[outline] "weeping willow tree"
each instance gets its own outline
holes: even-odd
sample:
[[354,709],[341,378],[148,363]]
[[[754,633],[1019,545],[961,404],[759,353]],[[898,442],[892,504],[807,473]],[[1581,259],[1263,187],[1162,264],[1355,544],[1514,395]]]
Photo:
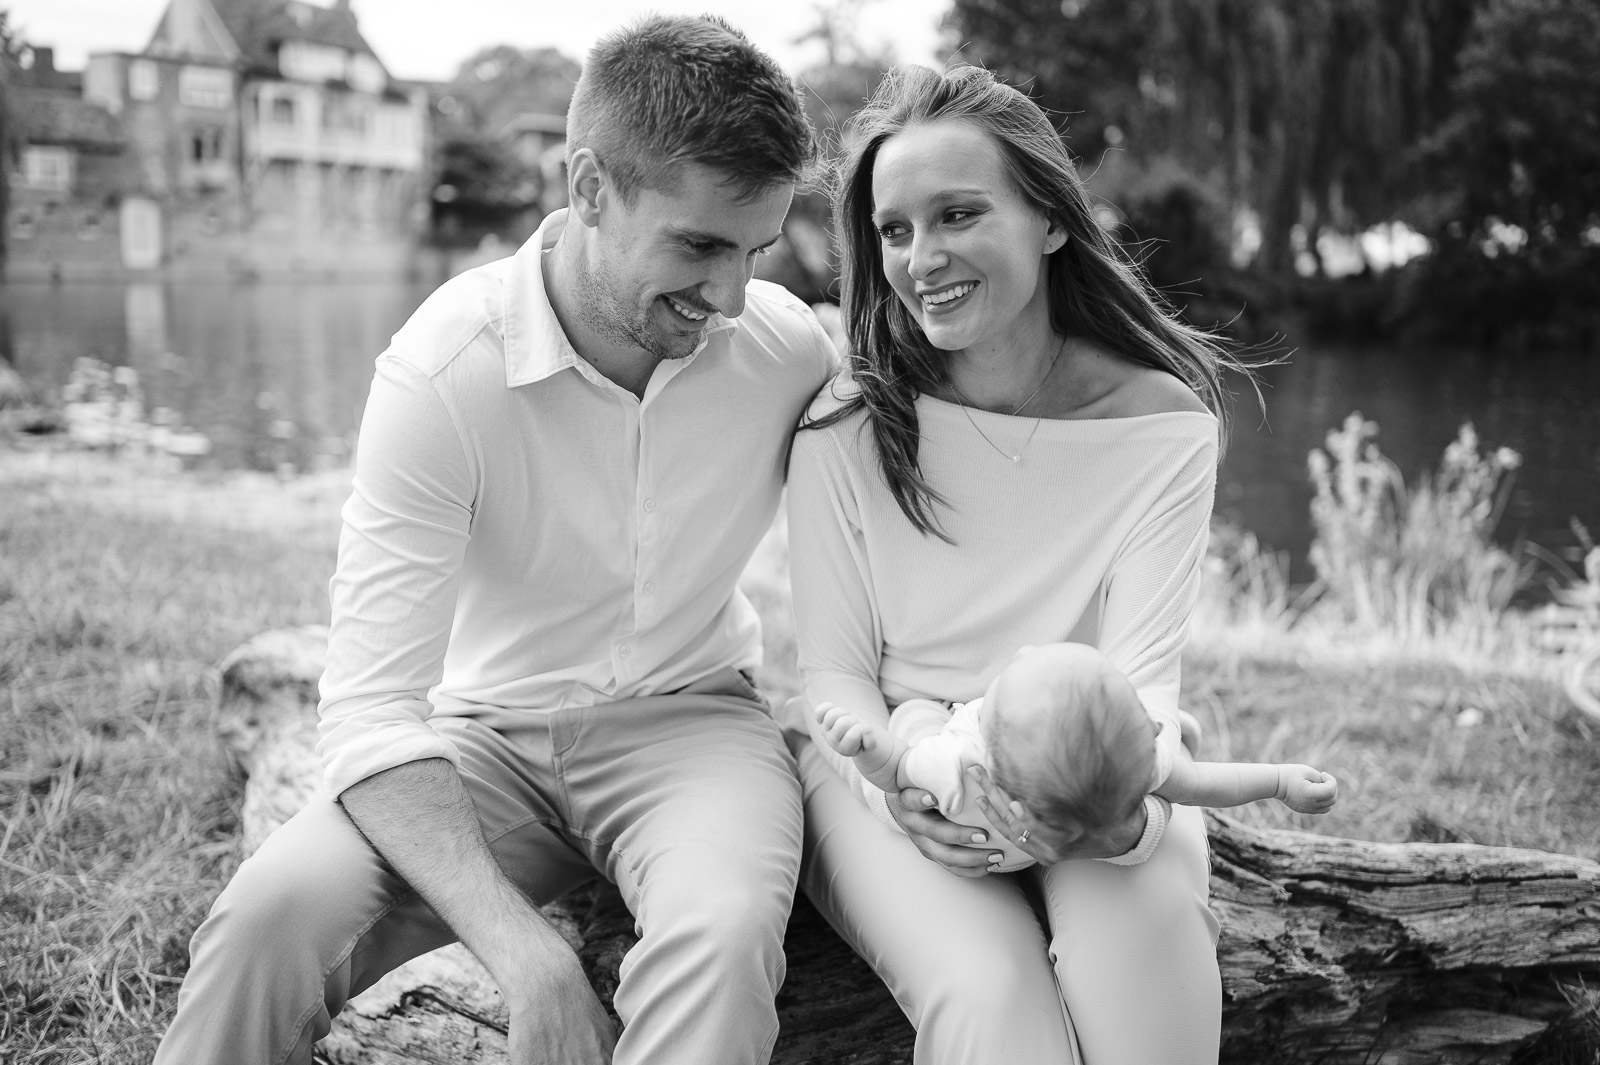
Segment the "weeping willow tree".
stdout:
[[1136,161],[1172,160],[1220,194],[1234,217],[1247,210],[1258,216],[1262,239],[1257,268],[1276,277],[1289,269],[1296,251],[1295,226],[1351,232],[1390,217],[1420,188],[1414,147],[1447,109],[1455,59],[1471,20],[1471,6],[1454,0],[957,0],[946,22],[960,43],[959,54],[1029,86],[1043,105],[1070,115],[1074,150],[1092,160],[1106,147],[1121,144]]

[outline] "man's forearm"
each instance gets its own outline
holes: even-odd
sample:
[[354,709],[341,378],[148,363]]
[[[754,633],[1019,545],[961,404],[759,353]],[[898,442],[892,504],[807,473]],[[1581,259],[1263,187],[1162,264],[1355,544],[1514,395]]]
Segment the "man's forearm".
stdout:
[[[339,800],[369,842],[422,897],[501,983],[568,975],[576,958],[565,942],[500,868],[485,840],[470,797],[456,769],[444,759],[429,759],[399,765],[348,787]],[[514,989],[501,986],[509,996]]]

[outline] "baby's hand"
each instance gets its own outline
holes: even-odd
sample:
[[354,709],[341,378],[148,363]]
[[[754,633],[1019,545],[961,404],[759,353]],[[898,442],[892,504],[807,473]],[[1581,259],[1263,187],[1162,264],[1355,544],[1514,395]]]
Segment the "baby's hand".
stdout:
[[850,758],[873,748],[874,731],[867,724],[850,712],[829,703],[822,703],[816,707],[814,713],[828,743],[837,753]]
[[851,758],[859,771],[876,786],[885,791],[899,790],[897,775],[900,760],[906,745],[880,726],[861,719],[852,713],[829,703],[821,703],[814,710],[824,740],[839,754]]
[[1336,802],[1338,790],[1337,780],[1331,775],[1304,765],[1281,765],[1279,769],[1279,799],[1297,813],[1320,814],[1327,812]]

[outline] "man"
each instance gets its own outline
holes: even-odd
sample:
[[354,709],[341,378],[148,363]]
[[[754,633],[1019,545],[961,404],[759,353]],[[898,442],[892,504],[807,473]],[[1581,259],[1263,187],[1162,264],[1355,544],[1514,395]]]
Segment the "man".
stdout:
[[[452,279],[421,307],[378,360],[341,539],[318,744],[335,801],[314,804],[273,835],[224,891],[192,942],[192,965],[157,1063],[305,1062],[343,1003],[403,960],[459,937],[488,968],[509,1004],[513,1062],[606,1062],[661,1065],[765,1062],[777,1033],[774,996],[783,976],[782,938],[799,863],[801,813],[792,762],[748,675],[759,660],[759,622],[735,582],[777,507],[790,430],[833,367],[832,348],[808,310],[784,291],[750,279],[756,256],[776,242],[796,182],[814,159],[814,139],[791,82],[733,28],[714,18],[652,18],[601,41],[590,55],[569,112],[569,211],[554,214],[515,256]],[[642,935],[623,963],[615,1004],[625,1028],[616,1038],[575,957],[535,909],[600,872],[618,884]]]

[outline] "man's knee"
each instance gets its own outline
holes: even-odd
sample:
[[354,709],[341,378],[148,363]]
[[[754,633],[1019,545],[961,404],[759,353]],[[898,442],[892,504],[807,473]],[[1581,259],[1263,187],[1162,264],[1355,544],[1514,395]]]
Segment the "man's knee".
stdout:
[[243,863],[219,896],[191,946],[195,954],[209,940],[243,962],[265,957],[287,960],[299,952],[308,962],[331,949],[340,950],[349,938],[354,915],[370,910],[381,879],[381,861],[348,822],[338,823],[344,815],[336,807],[329,811],[307,812],[268,838],[258,853]]

